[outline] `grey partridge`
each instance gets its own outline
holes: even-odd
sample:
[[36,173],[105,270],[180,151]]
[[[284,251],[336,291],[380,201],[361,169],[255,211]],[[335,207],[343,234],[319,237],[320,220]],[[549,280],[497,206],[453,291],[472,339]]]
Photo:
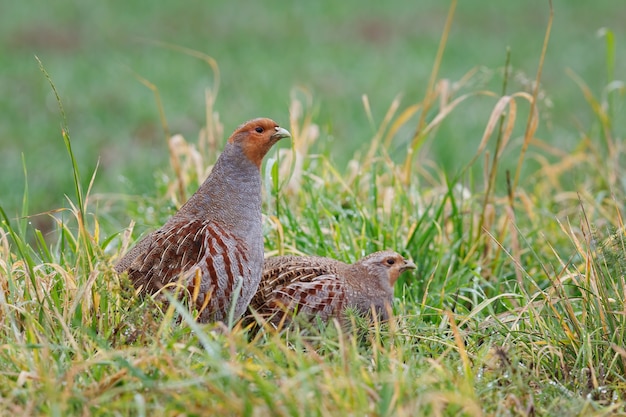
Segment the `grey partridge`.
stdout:
[[400,274],[407,270],[416,268],[415,264],[393,251],[374,252],[351,265],[333,259],[321,257],[280,256],[266,259],[261,282],[257,291],[250,304],[250,308],[272,323],[278,323],[286,316],[287,322],[295,314],[303,314],[310,318],[318,317],[324,321],[338,316],[348,307],[354,308],[360,313],[369,314],[374,307],[379,320],[388,320],[388,311],[393,299],[393,287]]
[[271,119],[259,118],[244,123],[234,131],[208,177],[193,196],[159,229],[151,233],[138,242],[115,266],[116,273],[126,272],[136,288],[141,292],[154,293],[166,286],[174,286],[179,282],[200,313],[198,319],[202,322],[226,321],[232,308],[235,319],[242,315],[256,291],[261,277],[264,260],[261,207],[261,181],[260,168],[262,160],[271,147],[281,138],[290,137],[290,133]]

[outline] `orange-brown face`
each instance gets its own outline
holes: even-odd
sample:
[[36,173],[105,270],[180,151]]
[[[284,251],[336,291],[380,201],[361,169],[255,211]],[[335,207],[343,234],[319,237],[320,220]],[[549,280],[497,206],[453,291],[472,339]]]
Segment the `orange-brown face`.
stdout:
[[401,255],[397,254],[393,254],[386,257],[382,260],[382,264],[389,269],[388,274],[391,286],[393,286],[397,280],[400,274],[408,270],[417,268],[416,266],[412,261],[404,259]]
[[379,277],[386,276],[389,280],[390,285],[393,287],[399,276],[404,272],[411,269],[415,269],[416,265],[411,261],[406,259],[396,252],[387,250],[373,253],[360,260],[359,262],[367,267],[372,272],[376,272]]
[[277,123],[270,119],[266,118],[259,118],[247,122],[240,126],[230,137],[228,142],[240,145],[247,158],[260,167],[264,157],[272,146],[280,139],[291,136],[289,132],[285,129],[280,127]]

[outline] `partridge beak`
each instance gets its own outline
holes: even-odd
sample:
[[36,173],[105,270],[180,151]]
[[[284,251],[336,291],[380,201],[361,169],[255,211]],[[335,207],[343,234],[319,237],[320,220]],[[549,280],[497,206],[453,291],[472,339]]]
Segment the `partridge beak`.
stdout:
[[404,271],[412,269],[416,269],[416,265],[410,260],[405,260],[402,269],[402,271]]
[[278,139],[276,140],[284,138],[291,137],[291,135],[289,131],[281,127],[275,127],[276,132],[272,135],[272,139]]

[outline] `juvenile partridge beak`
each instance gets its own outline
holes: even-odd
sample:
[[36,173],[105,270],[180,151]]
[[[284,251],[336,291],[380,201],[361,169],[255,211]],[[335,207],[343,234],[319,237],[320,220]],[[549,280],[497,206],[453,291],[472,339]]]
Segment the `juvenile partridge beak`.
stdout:
[[291,137],[291,135],[289,131],[281,127],[275,127],[276,132],[272,135],[272,138],[277,140],[280,139],[284,138]]
[[406,260],[405,259],[404,264],[401,269],[401,272],[412,269],[416,269],[416,265],[410,260]]

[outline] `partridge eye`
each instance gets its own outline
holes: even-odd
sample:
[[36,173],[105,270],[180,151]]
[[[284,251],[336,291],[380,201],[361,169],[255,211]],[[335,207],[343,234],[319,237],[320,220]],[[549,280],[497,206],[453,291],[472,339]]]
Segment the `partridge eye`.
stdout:
[[265,130],[261,127],[256,127],[255,130],[257,133],[263,133],[264,131]]
[[391,265],[395,264],[395,260],[393,259],[387,259],[386,263],[388,264],[386,265]]

